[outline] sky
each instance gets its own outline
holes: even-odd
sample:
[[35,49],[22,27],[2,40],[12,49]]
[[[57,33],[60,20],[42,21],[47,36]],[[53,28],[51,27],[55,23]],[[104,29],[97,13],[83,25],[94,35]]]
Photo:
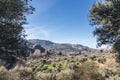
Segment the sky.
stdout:
[[64,43],[81,44],[92,48],[96,48],[96,37],[94,37],[92,32],[94,31],[94,27],[90,25],[89,24],[89,10],[92,5],[95,1],[96,0],[33,0],[31,4],[36,8],[34,14],[30,15],[27,16],[28,23],[29,23],[25,28],[27,36],[27,39],[36,39],[49,40],[58,43]]

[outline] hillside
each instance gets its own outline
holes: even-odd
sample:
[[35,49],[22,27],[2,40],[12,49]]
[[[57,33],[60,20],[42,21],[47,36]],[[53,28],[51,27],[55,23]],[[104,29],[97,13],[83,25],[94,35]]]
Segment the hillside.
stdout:
[[14,68],[10,70],[6,70],[2,65],[0,68],[0,80],[120,80],[120,68],[119,63],[117,63],[114,57],[116,55],[108,53],[112,56],[110,56],[105,58],[105,56],[103,56],[107,53],[100,53],[96,54],[88,54],[72,55],[68,57],[69,56],[59,55],[55,55],[48,57],[43,57],[32,60],[34,59],[32,59],[25,61],[25,66],[19,66],[19,65]]
[[29,46],[38,45],[40,45],[46,49],[49,50],[60,51],[64,53],[76,53],[81,51],[82,52],[86,52],[95,51],[96,49],[89,48],[89,47],[78,44],[74,44],[64,43],[56,43],[46,40],[32,39],[30,39],[28,40]]

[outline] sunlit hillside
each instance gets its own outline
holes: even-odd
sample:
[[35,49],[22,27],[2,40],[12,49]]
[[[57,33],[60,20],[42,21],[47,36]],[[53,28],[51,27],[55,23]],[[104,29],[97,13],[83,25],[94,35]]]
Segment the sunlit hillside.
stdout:
[[109,53],[98,53],[96,54],[82,54],[66,56],[57,54],[56,55],[48,56],[41,57],[37,59],[32,59],[32,58],[27,61],[25,61],[26,66],[25,67],[17,65],[16,66],[16,67],[8,71],[4,67],[0,67],[1,74],[0,79],[1,80],[25,80],[23,79],[28,80],[119,80],[120,78],[120,70],[119,65],[116,61],[115,59],[115,55],[110,53],[109,54],[112,56],[105,56],[105,55]]
[[120,0],[0,0],[0,80],[120,80]]

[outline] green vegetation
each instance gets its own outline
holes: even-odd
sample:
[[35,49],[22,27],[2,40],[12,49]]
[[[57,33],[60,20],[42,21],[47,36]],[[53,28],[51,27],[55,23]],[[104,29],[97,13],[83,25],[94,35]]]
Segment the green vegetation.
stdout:
[[[0,67],[0,80],[34,80],[119,80],[120,78],[120,71],[119,67],[120,67],[113,57],[113,53],[112,56],[104,56],[107,54],[100,55],[102,54],[90,54],[84,55],[84,54],[82,55],[74,55],[70,57],[66,56],[55,56],[57,57],[52,56],[48,58],[40,58],[33,60],[28,60],[26,63],[26,67],[20,67],[16,66],[15,68],[8,71],[4,67]],[[110,66],[111,65],[113,66]]]
[[3,55],[13,55],[18,57],[19,56],[25,56],[27,50],[26,41],[25,39],[24,39],[26,35],[25,36],[24,31],[25,33],[23,25],[25,25],[27,23],[26,20],[26,14],[32,14],[34,10],[34,9],[30,4],[30,0],[0,0],[0,35],[1,33],[0,38],[0,54]]
[[17,65],[14,69],[10,70],[9,71],[4,68],[5,67],[0,67],[0,80],[35,80],[33,76],[31,68],[25,67],[19,67]]
[[[101,50],[99,54],[99,52],[95,54],[95,53],[82,54],[82,52],[79,52],[79,54],[74,54],[67,56],[66,56],[61,52],[57,53],[57,54],[53,53],[53,55],[46,56],[40,57],[37,56],[37,59],[34,59],[24,60],[25,64],[26,65],[22,66],[17,65],[13,69],[7,68],[10,70],[5,69],[2,65],[0,68],[0,80],[120,80],[120,64],[118,63],[117,62],[120,62],[120,54],[116,54],[109,53],[109,55],[105,53]],[[16,63],[18,58],[19,64],[22,64],[22,60],[19,60],[21,56],[22,56],[26,57],[27,51],[26,47],[27,48],[26,44],[23,25],[27,24],[26,23],[26,14],[32,14],[34,10],[35,9],[31,6],[29,1],[32,1],[30,0],[0,0],[0,13],[1,11],[0,18],[0,35],[1,33],[0,37],[0,57],[4,60],[7,59],[7,61],[2,63],[2,60],[1,61],[0,63],[7,66],[8,67],[12,64],[12,68],[15,64],[13,66],[13,63]],[[93,5],[90,10],[90,21],[91,25],[95,25],[99,26],[95,29],[94,34],[97,36],[98,46],[100,46],[104,44],[112,44],[114,49],[115,50],[119,53],[120,53],[120,31],[119,27],[120,23],[120,0],[105,0],[105,2],[98,2]],[[115,57],[116,56],[117,61],[116,63]],[[4,56],[8,56],[4,58],[2,58]],[[8,59],[9,55],[10,59]]]
[[120,29],[119,24],[120,26],[120,0],[105,0],[104,2],[100,2],[100,1],[93,4],[90,10],[90,21],[91,25],[93,25],[97,26],[94,32],[94,35],[97,36],[98,47],[99,46],[108,44],[113,45],[113,48],[120,53]]

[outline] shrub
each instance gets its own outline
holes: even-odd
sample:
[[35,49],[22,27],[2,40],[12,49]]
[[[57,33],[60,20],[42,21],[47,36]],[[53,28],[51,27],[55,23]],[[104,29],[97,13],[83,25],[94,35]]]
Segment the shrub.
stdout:
[[98,67],[95,63],[91,62],[84,62],[86,63],[82,63],[81,66],[80,66],[74,70],[74,73],[73,71],[71,78],[72,76],[71,80],[104,80],[104,76],[103,78],[102,75],[97,72]]
[[105,80],[104,76],[103,78],[102,76],[98,71],[97,73],[98,67],[95,63],[91,62],[86,62],[84,63],[83,63],[80,65],[76,67],[76,64],[75,63],[71,63],[70,66],[69,64],[70,70],[66,70],[62,71],[56,75],[56,80]]
[[41,62],[44,64],[46,64],[47,60],[45,59],[44,58]]
[[84,58],[81,58],[80,62],[86,62],[88,60],[85,56]]
[[48,66],[46,65],[44,65],[41,70],[47,70],[48,68]]
[[[9,71],[2,67],[3,70],[0,71],[0,80],[35,80],[34,76],[33,76],[31,68],[24,67],[20,67],[16,66],[14,69],[10,70]],[[0,67],[0,69],[1,69],[1,68]]]
[[7,80],[6,76],[7,72],[7,71],[2,65],[0,68],[0,80]]
[[[73,70],[63,70],[65,71],[61,71],[61,72],[56,74],[56,80],[71,80],[71,75],[72,77]],[[74,79],[73,78],[73,80],[74,80]]]
[[56,67],[56,63],[53,63],[52,66],[53,67],[55,68]]
[[74,63],[70,63],[69,66],[70,69],[73,70],[77,69],[79,67]]
[[107,62],[105,61],[107,60],[103,57],[99,58],[98,57],[98,62],[101,63]]
[[10,74],[14,73],[13,76],[17,76],[18,79],[13,79],[16,80],[35,80],[32,72],[32,69],[27,67],[18,67],[16,66],[15,68],[8,72],[12,73]]
[[94,55],[90,57],[91,60],[96,61],[97,60],[97,56],[95,55]]
[[56,80],[56,75],[52,73],[49,73],[37,72],[35,78],[38,80]]
[[120,64],[120,54],[116,54],[116,62],[119,62]]

